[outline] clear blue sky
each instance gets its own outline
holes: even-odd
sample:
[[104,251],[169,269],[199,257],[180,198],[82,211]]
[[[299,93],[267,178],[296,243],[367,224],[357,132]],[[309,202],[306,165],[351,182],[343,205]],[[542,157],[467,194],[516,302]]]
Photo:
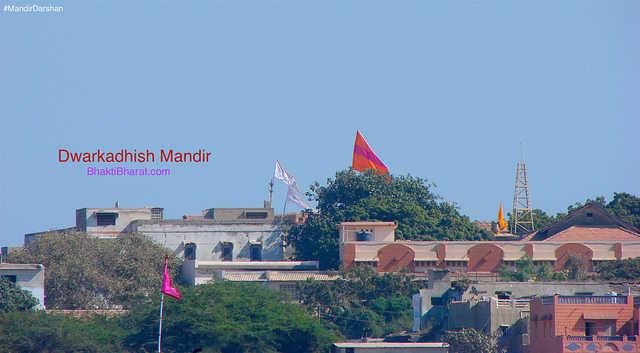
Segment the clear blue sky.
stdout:
[[[166,218],[177,218],[213,207],[262,207],[277,158],[305,190],[316,180],[323,184],[337,172],[349,168],[357,129],[393,174],[422,177],[438,185],[433,191],[458,205],[461,212],[474,220],[495,220],[500,201],[508,211],[512,207],[516,168],[523,143],[533,206],[555,216],[569,205],[602,195],[609,201],[615,191],[640,195],[640,1],[54,1],[53,1],[34,4],[63,6],[63,13],[1,12],[0,81],[0,246],[21,245],[25,233],[75,226],[75,209],[87,207],[112,207],[117,200],[121,207],[164,206]],[[149,150],[157,154],[155,164],[58,163],[58,149],[79,152]],[[89,167],[171,168],[169,177],[87,176]],[[212,153],[210,163],[159,163],[159,149],[190,152],[202,149]],[[281,213],[286,193],[285,184],[277,183],[274,194],[274,209]],[[1,0],[1,5],[26,5],[22,2]],[[300,210],[289,204],[287,211]]]

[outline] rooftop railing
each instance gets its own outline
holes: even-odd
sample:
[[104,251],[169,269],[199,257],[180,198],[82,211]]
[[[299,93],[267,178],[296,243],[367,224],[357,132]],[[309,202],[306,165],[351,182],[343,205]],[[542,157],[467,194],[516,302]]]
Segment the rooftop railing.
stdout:
[[549,296],[547,297],[542,297],[542,305],[550,305],[554,304],[554,298],[553,296]]
[[[627,296],[558,296],[558,304],[627,304]],[[543,306],[545,303],[543,297]]]
[[638,336],[564,336],[566,341],[617,341],[622,342],[627,341],[631,341],[635,342]]
[[498,299],[497,303],[497,307],[519,308],[529,308],[530,299]]

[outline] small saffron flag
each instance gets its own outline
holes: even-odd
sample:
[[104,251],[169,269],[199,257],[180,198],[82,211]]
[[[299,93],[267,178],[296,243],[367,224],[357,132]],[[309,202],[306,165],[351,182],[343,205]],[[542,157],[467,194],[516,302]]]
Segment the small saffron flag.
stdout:
[[181,295],[180,294],[176,288],[172,287],[172,282],[169,275],[168,270],[168,258],[165,258],[164,277],[162,287],[162,293],[166,294],[177,299],[181,299]]
[[498,214],[498,221],[500,229],[508,228],[507,227],[509,222],[505,221],[503,213],[502,205],[500,202],[500,206]]
[[362,172],[367,169],[374,169],[377,173],[384,174],[389,172],[388,168],[385,165],[376,155],[361,135],[358,130],[357,132],[354,149],[353,159],[352,163],[352,167],[354,170]]

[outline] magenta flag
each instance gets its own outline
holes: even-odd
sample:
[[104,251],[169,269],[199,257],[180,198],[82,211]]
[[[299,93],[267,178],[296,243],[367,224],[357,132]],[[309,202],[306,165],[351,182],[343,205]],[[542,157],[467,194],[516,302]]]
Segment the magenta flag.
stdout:
[[172,282],[169,276],[168,271],[168,258],[165,258],[164,277],[162,288],[162,293],[166,294],[177,299],[181,299],[181,295],[180,294],[176,288],[172,287]]

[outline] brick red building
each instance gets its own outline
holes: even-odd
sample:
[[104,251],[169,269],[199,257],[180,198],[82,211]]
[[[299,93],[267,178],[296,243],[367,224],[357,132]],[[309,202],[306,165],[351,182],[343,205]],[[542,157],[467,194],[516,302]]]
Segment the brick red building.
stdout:
[[637,229],[595,204],[587,204],[552,224],[522,240],[497,241],[395,241],[394,230],[398,226],[391,222],[343,222],[340,226],[340,251],[341,261],[345,269],[361,264],[369,265],[379,272],[392,272],[404,268],[417,273],[425,273],[430,269],[447,269],[453,272],[464,272],[478,274],[488,274],[497,273],[503,266],[514,267],[517,260],[526,255],[530,256],[536,266],[547,264],[552,270],[562,270],[570,254],[584,257],[588,263],[587,271],[595,271],[602,262],[640,257],[640,234]]
[[516,261],[525,255],[530,256],[536,266],[546,263],[554,270],[561,270],[569,255],[583,255],[589,262],[589,270],[594,270],[603,262],[636,257],[640,256],[640,237],[635,241],[618,241],[614,239],[595,241],[551,241],[421,241],[394,241],[394,230],[396,225],[392,222],[343,222],[340,226],[340,254],[343,267],[347,270],[359,264],[368,265],[382,273],[395,271],[405,268],[411,272],[425,273],[430,269],[447,269],[453,272],[464,272],[478,274],[487,274],[496,273],[504,266],[515,266]]
[[634,297],[625,295],[621,296],[614,295],[608,296],[564,296],[557,295],[533,299],[530,304],[530,353],[580,353],[603,352],[640,352],[640,341],[638,337],[638,329],[640,297],[635,298],[636,305],[634,305]]

